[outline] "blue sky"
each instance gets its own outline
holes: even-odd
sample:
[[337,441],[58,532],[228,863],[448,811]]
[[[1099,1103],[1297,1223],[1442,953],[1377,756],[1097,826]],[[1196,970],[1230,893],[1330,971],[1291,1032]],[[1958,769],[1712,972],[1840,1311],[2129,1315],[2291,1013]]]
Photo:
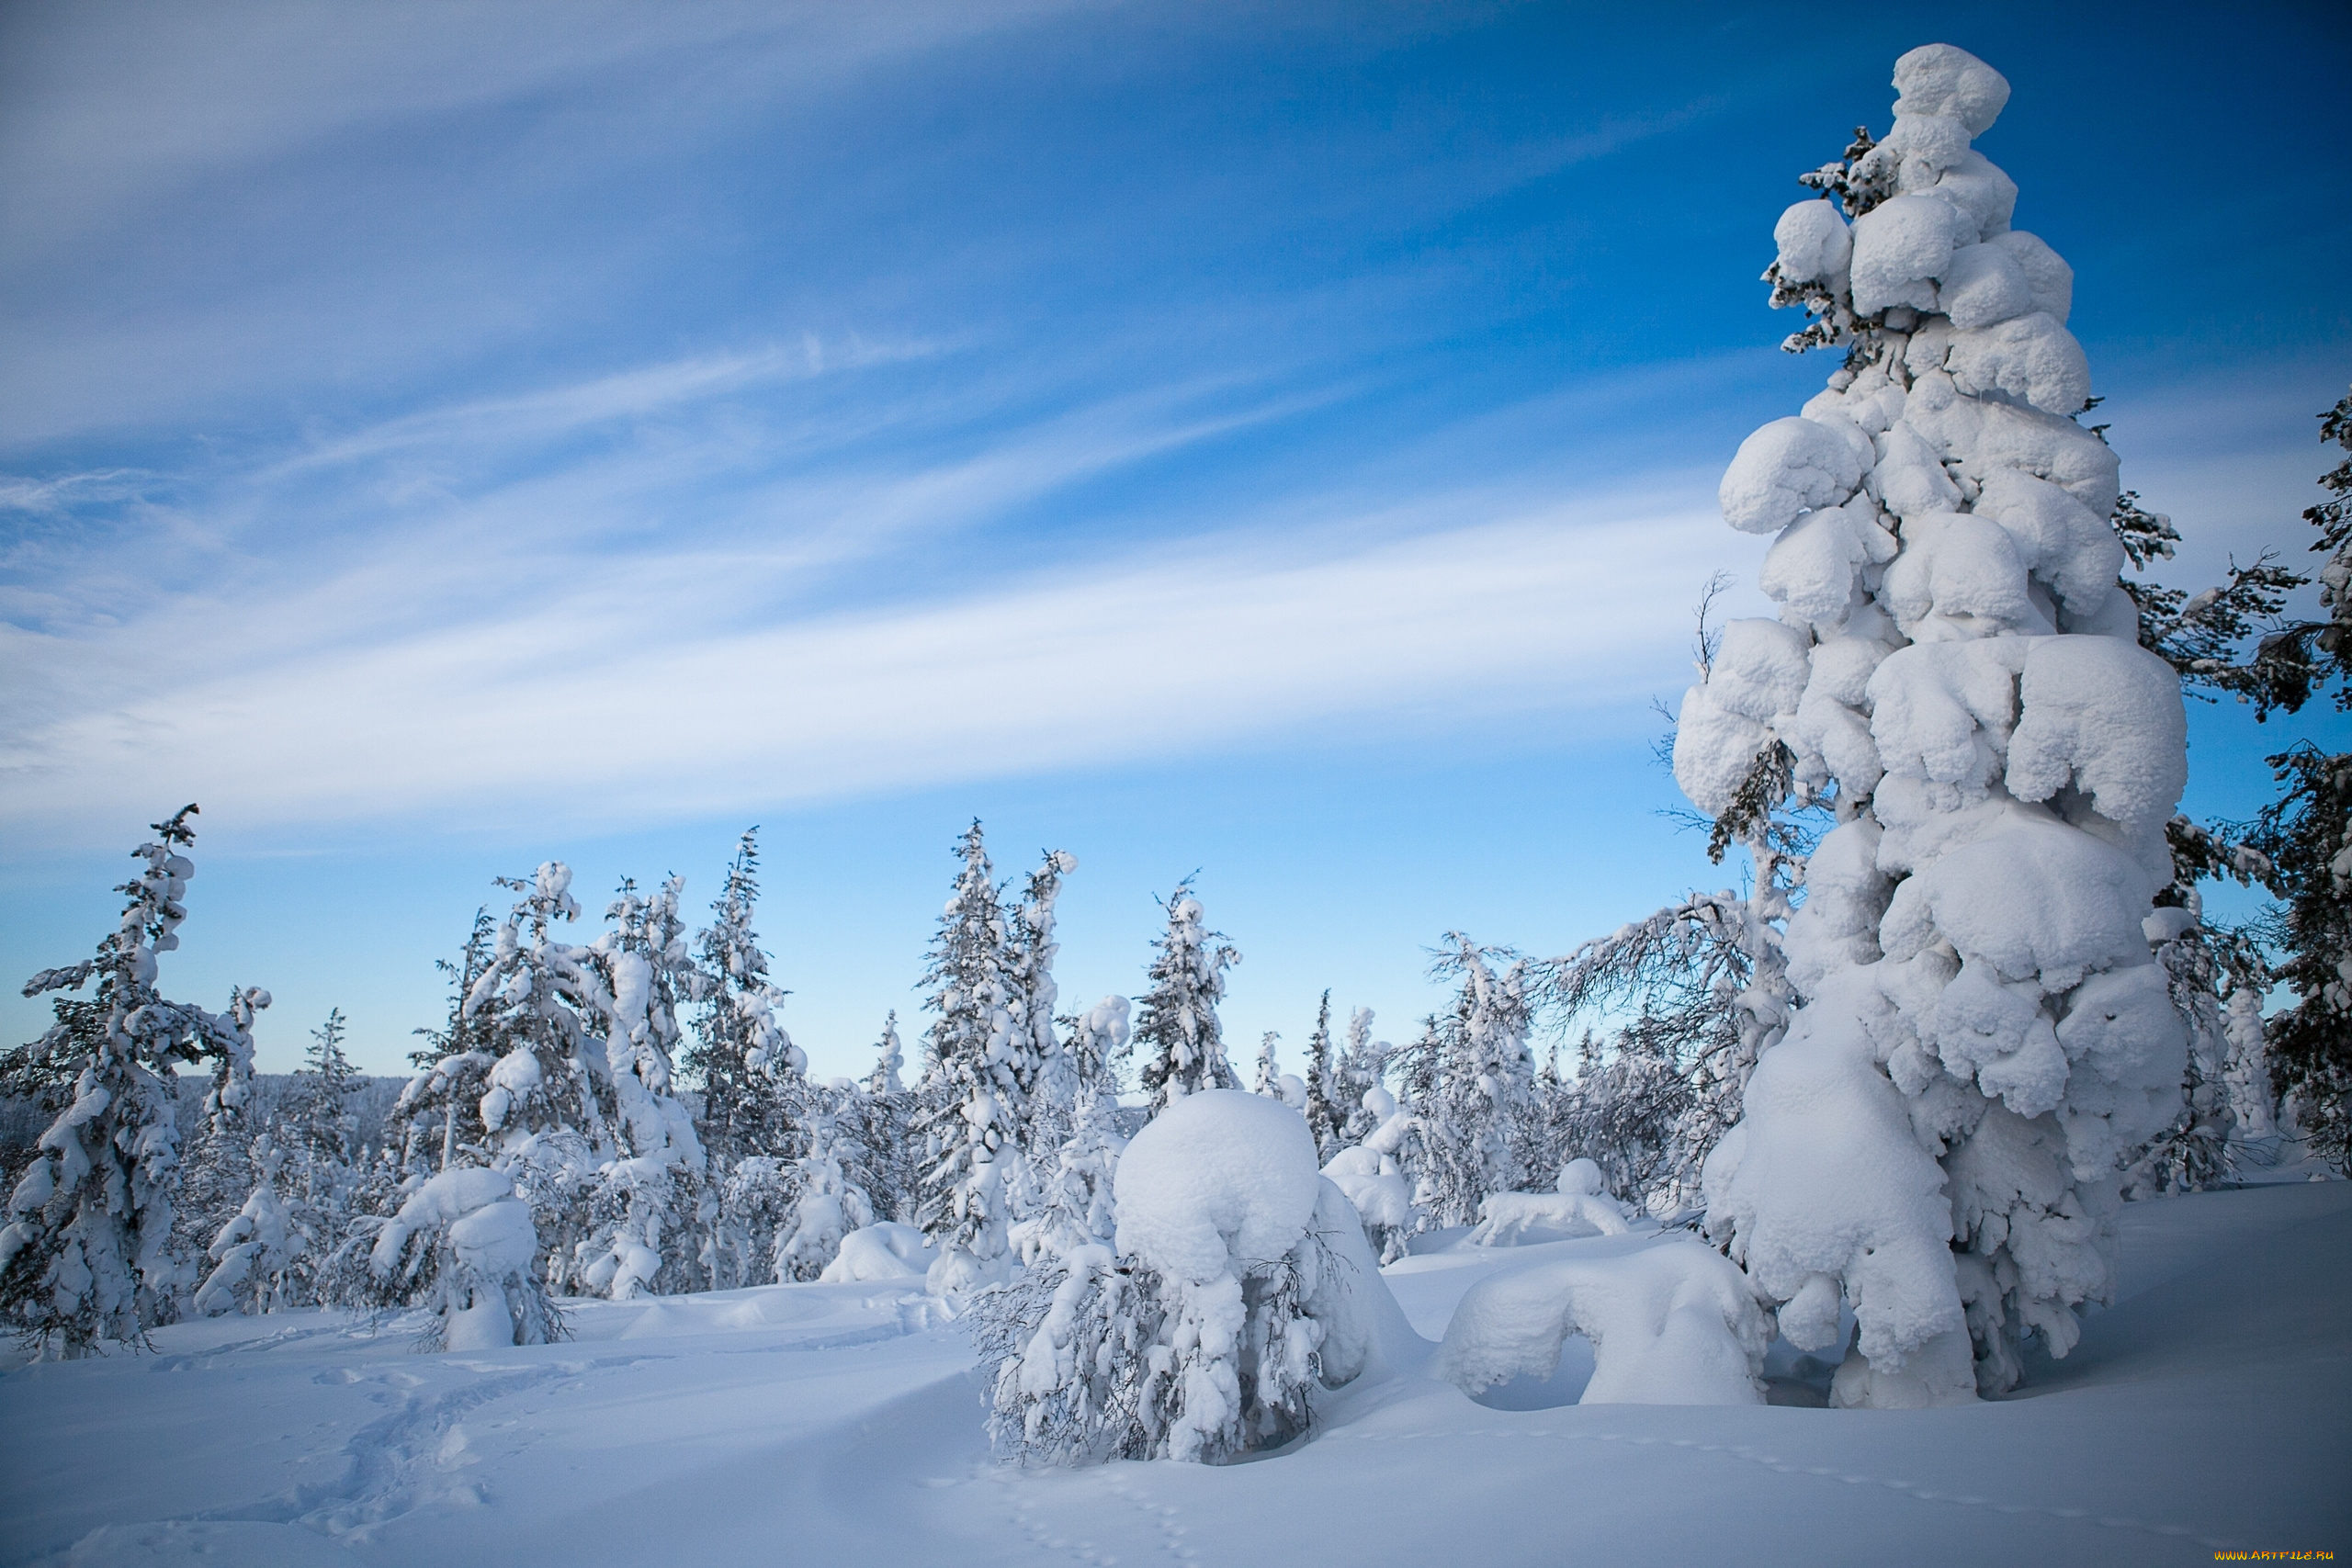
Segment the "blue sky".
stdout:
[[[1294,1062],[1324,986],[1400,1036],[1434,1003],[1423,950],[1450,928],[1551,953],[1726,874],[1658,814],[1679,800],[1648,750],[1688,675],[1689,606],[1717,568],[1750,583],[1761,549],[1715,519],[1713,487],[1739,437],[1807,397],[1831,366],[1783,355],[1758,275],[1795,175],[1887,119],[1893,57],[1933,39],[1971,48],[2010,76],[2013,102],[1980,146],[2021,186],[2018,219],[2073,262],[2082,337],[2132,483],[2189,535],[2177,581],[2297,537],[2324,459],[2312,420],[2352,377],[2346,22],[2334,6],[2102,14],[2040,6],[1875,9],[1825,29],[1757,8],[1546,6],[13,6],[0,17],[0,952],[21,973],[78,956],[109,926],[123,851],[186,799],[204,807],[176,995],[267,985],[263,1065],[287,1067],[328,1006],[345,1010],[364,1064],[390,1071],[443,1004],[435,970],[499,874],[564,857],[588,893],[677,870],[704,907],[738,831],[759,822],[786,1019],[821,1072],[862,1071],[885,1010],[903,1012],[970,817],[1012,874],[1053,845],[1080,857],[1063,906],[1065,999],[1136,989],[1162,894],[1186,873],[1244,955],[1225,1016],[1237,1058],[1278,1028]],[[2337,720],[2256,728],[2222,711],[2195,717],[2191,807],[2241,816],[2259,802],[2261,750]],[[0,1015],[24,1039],[44,1014],[10,995]]]

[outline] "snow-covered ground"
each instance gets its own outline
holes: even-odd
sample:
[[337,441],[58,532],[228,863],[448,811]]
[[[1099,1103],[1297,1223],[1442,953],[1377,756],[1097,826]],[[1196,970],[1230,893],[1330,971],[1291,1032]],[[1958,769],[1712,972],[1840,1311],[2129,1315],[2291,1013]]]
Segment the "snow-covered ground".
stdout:
[[[1908,1412],[1804,1408],[1825,1375],[1774,1347],[1775,1404],[1760,1407],[1574,1406],[1591,1359],[1576,1339],[1548,1385],[1503,1385],[1476,1403],[1443,1383],[1411,1376],[1328,1399],[1312,1435],[1283,1454],[1227,1467],[1123,1463],[1080,1472],[1018,1472],[991,1463],[981,1435],[980,1387],[965,1336],[919,1293],[868,1285],[790,1285],[631,1304],[574,1303],[571,1342],[481,1353],[417,1355],[399,1328],[374,1334],[339,1314],[219,1319],[162,1330],[153,1355],[17,1367],[0,1379],[0,1562],[292,1564],[1017,1563],[2109,1562],[2210,1562],[2214,1549],[2352,1549],[2352,1183],[2334,1181],[2208,1193],[2128,1207],[2118,1304],[2091,1314],[2080,1348],[2064,1363],[2037,1362],[2017,1396],[1971,1406]],[[1634,1236],[1421,1253],[1386,1271],[1415,1327],[1434,1340],[1465,1290],[1498,1268],[1648,1245]]]

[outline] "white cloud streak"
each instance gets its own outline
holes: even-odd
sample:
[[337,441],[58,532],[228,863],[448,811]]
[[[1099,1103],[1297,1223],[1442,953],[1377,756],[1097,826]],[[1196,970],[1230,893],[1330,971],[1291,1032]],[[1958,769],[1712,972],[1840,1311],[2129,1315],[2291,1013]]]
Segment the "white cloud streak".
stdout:
[[[1721,530],[1711,513],[1695,507],[1659,513],[1535,511],[1330,555],[1209,542],[942,600],[708,631],[769,564],[713,552],[666,558],[653,575],[612,560],[510,612],[341,649],[288,649],[288,641],[322,643],[347,582],[322,589],[292,612],[321,618],[311,640],[202,604],[70,651],[14,630],[12,660],[67,660],[79,678],[75,712],[17,730],[0,755],[0,817],[51,841],[104,839],[164,795],[230,801],[245,819],[322,826],[427,814],[488,825],[527,818],[606,826],[1186,753],[1303,726],[1407,723],[1567,707],[1634,696],[1670,657],[1691,560]],[[191,622],[212,628],[202,652],[175,660]]]

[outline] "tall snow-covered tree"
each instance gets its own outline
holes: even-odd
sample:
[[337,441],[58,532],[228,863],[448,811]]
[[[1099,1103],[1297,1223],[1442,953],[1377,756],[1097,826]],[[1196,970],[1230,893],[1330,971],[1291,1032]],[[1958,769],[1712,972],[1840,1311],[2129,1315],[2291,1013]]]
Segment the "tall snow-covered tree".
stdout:
[[1791,207],[1776,225],[1775,304],[1804,304],[1817,319],[1786,346],[1843,345],[1846,362],[1800,415],[1770,423],[1743,444],[1722,482],[1723,514],[1735,529],[1775,536],[1758,580],[1780,618],[1735,621],[1679,713],[1674,757],[1677,782],[1734,837],[1787,799],[1823,804],[1835,817],[1805,867],[1806,901],[1787,925],[1788,979],[1801,1005],[1747,1079],[1741,1116],[1706,1162],[1707,1223],[1798,1348],[1826,1348],[1849,1303],[1859,1326],[1834,1388],[1839,1404],[1919,1404],[1967,1399],[2015,1384],[2029,1332],[2063,1355],[2079,1334],[2075,1307],[2111,1292],[2118,1166],[2171,1118],[2185,1066],[2184,1032],[2142,925],[2173,873],[2164,832],[2185,779],[2185,724],[2177,675],[2139,643],[2133,601],[2118,587],[2117,457],[2075,419],[2090,400],[2088,364],[2065,327],[2073,274],[2046,243],[2011,226],[2016,186],[1972,146],[2007,103],[2007,81],[1964,51],[1938,43],[1897,61],[1895,124],[1883,142],[1860,136],[1846,160],[1804,177],[1823,197]]
[[1029,876],[1021,903],[1012,913],[1011,979],[1018,998],[1017,1015],[1026,1037],[1023,1043],[1025,1054],[1035,1063],[1035,1087],[1031,1095],[1022,1139],[1023,1154],[1034,1151],[1045,1156],[1067,1135],[1077,1084],[1057,1028],[1055,1009],[1059,996],[1052,967],[1059,948],[1055,934],[1055,910],[1062,878],[1077,870],[1077,857],[1064,851],[1048,851]]
[[[53,1027],[8,1063],[11,1082],[47,1076],[71,1083],[70,1098],[13,1190],[0,1239],[0,1309],[22,1341],[68,1358],[88,1354],[108,1340],[143,1345],[148,1330],[172,1317],[184,1265],[171,1246],[179,1172],[173,1079],[177,1065],[250,1059],[250,1009],[268,1005],[266,992],[242,990],[229,1018],[165,998],[157,988],[160,954],[176,950],[194,834],[192,804],[153,828],[156,837],[131,852],[141,871],[119,889],[127,898],[117,930],[102,941],[94,958],[35,975],[23,988],[28,997],[61,991]],[[95,979],[97,989],[85,1000],[71,996]]]
[[[266,995],[256,990],[235,989],[217,1021],[223,1026],[203,1103],[203,1122],[190,1149],[182,1157],[180,1191],[175,1201],[174,1250],[187,1261],[201,1259],[221,1228],[243,1206],[259,1174],[253,1150],[263,1130],[256,1117],[252,1026],[257,1007],[267,1005]],[[194,1284],[193,1276],[183,1278],[183,1284]]]
[[814,1109],[807,1119],[808,1151],[797,1162],[797,1191],[789,1228],[779,1228],[773,1277],[779,1282],[815,1280],[836,1256],[847,1233],[875,1223],[876,1217],[867,1194],[850,1174],[861,1153],[831,1113]]
[[931,989],[925,1005],[935,1016],[928,1034],[934,1077],[912,1132],[923,1145],[920,1223],[938,1251],[939,1276],[949,1288],[961,1289],[994,1276],[1006,1255],[1009,1212],[1005,1187],[1043,1066],[1023,1007],[1025,999],[1016,964],[1010,919],[1003,908],[977,819],[957,848],[962,865],[928,958],[923,984]]
[[1330,991],[1327,988],[1321,995],[1317,1021],[1308,1041],[1304,1077],[1306,1096],[1306,1112],[1311,1132],[1316,1138],[1319,1158],[1326,1161],[1344,1145],[1341,1133],[1348,1120],[1347,1108],[1340,1099],[1330,1035]]
[[368,1192],[369,1161],[352,1101],[365,1089],[365,1079],[343,1049],[346,1024],[338,1008],[311,1033],[304,1066],[293,1074],[277,1107],[273,1135],[285,1165],[279,1186],[300,1246],[290,1254],[277,1292],[278,1299],[292,1305],[334,1304],[340,1286],[334,1258]]
[[599,1171],[592,1235],[579,1255],[575,1276],[590,1288],[621,1300],[646,1290],[668,1293],[693,1288],[690,1269],[702,1255],[695,1224],[711,1217],[702,1213],[707,1161],[690,1114],[673,1090],[673,1066],[683,1040],[678,1012],[705,983],[689,954],[679,907],[684,880],[673,875],[651,897],[639,897],[633,883],[625,880],[606,915],[612,926],[590,950],[591,962],[605,984],[592,998],[601,1010],[605,1068],[615,1094],[615,1156]]
[[1186,1094],[1208,1088],[1239,1088],[1225,1050],[1216,1008],[1225,992],[1225,972],[1242,956],[1221,934],[1205,930],[1202,907],[1187,878],[1166,901],[1167,929],[1153,943],[1155,956],[1148,971],[1149,987],[1140,1002],[1132,1039],[1142,1054],[1141,1084],[1151,1096],[1155,1114]]
[[697,935],[697,951],[707,980],[696,1022],[696,1039],[682,1059],[703,1090],[698,1133],[715,1168],[724,1169],[749,1154],[781,1156],[793,1153],[786,1095],[778,1094],[778,1083],[805,1072],[805,1058],[775,1017],[786,993],[769,981],[770,960],[752,926],[759,896],[757,828],[745,830],[713,911],[713,922]]
[[422,1179],[463,1163],[487,1164],[490,1132],[482,1123],[481,1109],[490,1073],[503,1053],[492,1028],[493,1014],[478,1017],[469,1009],[474,989],[493,961],[497,927],[486,908],[479,908],[458,960],[435,959],[435,967],[448,976],[451,991],[447,1016],[440,1029],[420,1028],[415,1032],[426,1043],[409,1058],[418,1072],[404,1087],[388,1120],[387,1147],[397,1142],[397,1164],[403,1178]]
[[[1456,983],[1454,1008],[1414,1047],[1406,1070],[1417,1091],[1410,1105],[1423,1140],[1419,1176],[1426,1203],[1439,1225],[1474,1224],[1486,1196],[1517,1190],[1525,1176],[1520,1146],[1521,1123],[1530,1116],[1534,1063],[1526,1043],[1530,1023],[1527,964],[1507,950],[1483,946],[1459,932],[1449,932],[1431,972],[1432,977]],[[1498,974],[1498,960],[1510,962]]]
[[912,1224],[920,1206],[918,1190],[923,1164],[910,1131],[917,1111],[916,1100],[902,1080],[903,1054],[892,1009],[877,1043],[876,1066],[854,1099],[845,1097],[833,1114],[857,1151],[851,1175],[864,1191],[877,1219]]
[[1387,1066],[1393,1048],[1386,1043],[1374,1040],[1372,1032],[1375,1015],[1371,1008],[1351,1009],[1346,1041],[1333,1075],[1335,1103],[1346,1112],[1339,1132],[1340,1147],[1358,1145],[1382,1123],[1384,1115],[1367,1106],[1363,1096],[1385,1084]]
[[2307,743],[2270,759],[2286,791],[2263,812],[2252,840],[2270,860],[2285,904],[2276,922],[2277,940],[2287,954],[2278,972],[2296,999],[2269,1021],[2268,1052],[2299,1133],[2313,1154],[2352,1175],[2352,753],[2328,754]]
[[289,1157],[323,1166],[354,1167],[362,1154],[357,1120],[350,1101],[365,1089],[365,1080],[343,1047],[348,1026],[339,1009],[333,1009],[322,1025],[311,1032],[311,1043],[306,1049],[305,1066],[293,1075],[279,1105],[279,1116],[289,1136]]

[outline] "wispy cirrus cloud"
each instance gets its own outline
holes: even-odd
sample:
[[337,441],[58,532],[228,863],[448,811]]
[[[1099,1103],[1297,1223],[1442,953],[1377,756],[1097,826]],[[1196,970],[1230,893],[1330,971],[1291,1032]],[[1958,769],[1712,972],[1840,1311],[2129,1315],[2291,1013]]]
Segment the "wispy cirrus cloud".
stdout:
[[[1713,545],[1721,525],[1701,504],[1645,513],[1636,502],[1529,509],[1492,495],[1436,498],[1429,510],[1479,519],[1362,548],[1271,548],[1219,538],[922,603],[741,625],[741,604],[775,563],[715,552],[668,558],[650,579],[631,566],[582,575],[496,615],[338,645],[321,624],[309,650],[237,633],[229,605],[191,603],[73,661],[85,679],[74,710],[17,729],[0,754],[0,814],[51,835],[109,830],[156,791],[232,798],[254,818],[314,826],[440,812],[495,822],[513,813],[602,828],[1034,772],[1182,755],[1303,726],[1423,725],[1623,702],[1641,694],[1678,643],[1688,558]],[[195,622],[221,627],[207,658],[167,673],[153,657]],[[332,617],[353,586],[334,583],[277,611],[284,622]],[[30,664],[48,657],[15,632],[11,655]]]

